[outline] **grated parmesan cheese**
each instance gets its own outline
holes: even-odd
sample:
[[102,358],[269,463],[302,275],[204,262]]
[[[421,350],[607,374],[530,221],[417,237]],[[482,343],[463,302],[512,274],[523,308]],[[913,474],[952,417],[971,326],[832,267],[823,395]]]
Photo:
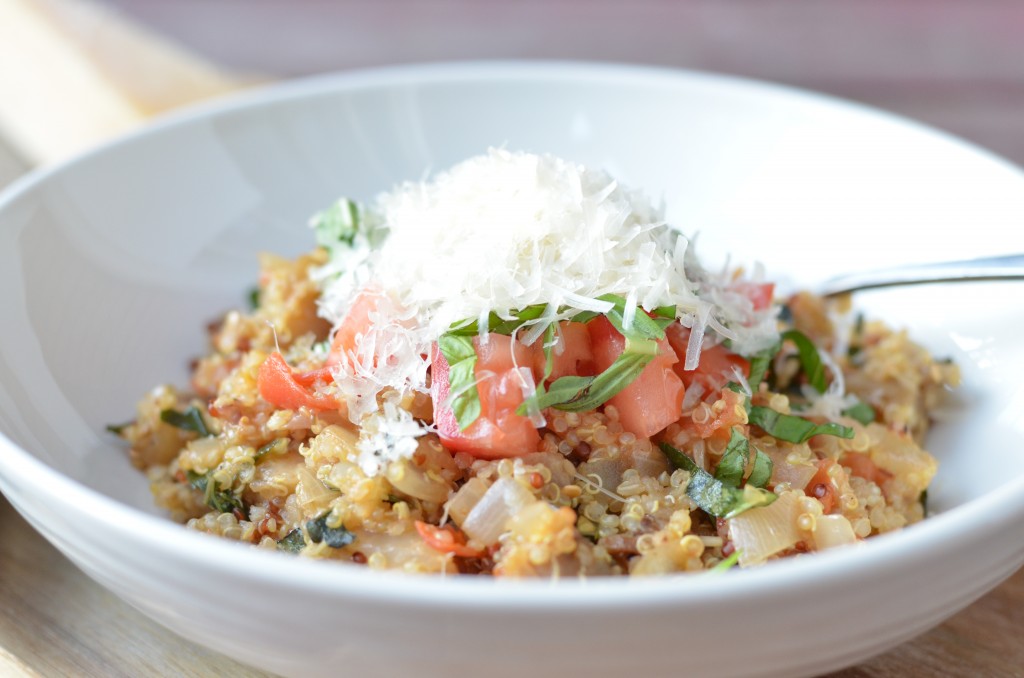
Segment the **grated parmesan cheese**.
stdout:
[[[701,267],[685,237],[665,223],[662,213],[643,195],[622,186],[605,173],[552,156],[495,149],[469,159],[425,182],[406,183],[380,196],[367,212],[384,242],[370,252],[360,240],[356,252],[338,254],[322,272],[321,313],[338,327],[361,290],[373,289],[382,299],[355,351],[337,372],[336,381],[356,423],[378,410],[378,396],[391,388],[400,393],[425,390],[431,345],[455,323],[480,320],[482,328],[490,312],[506,318],[515,310],[536,304],[549,304],[548,311],[518,335],[528,344],[540,337],[547,325],[582,311],[607,312],[612,306],[597,297],[614,293],[647,310],[675,304],[680,321],[692,329],[685,366],[695,368],[703,342],[730,339],[741,353],[761,350],[776,341],[775,308],[755,313],[748,298],[729,289],[729,272],[712,276]],[[396,427],[408,434],[408,423],[387,422],[387,417],[375,423],[375,431]],[[415,446],[405,444],[388,448],[402,457]]]

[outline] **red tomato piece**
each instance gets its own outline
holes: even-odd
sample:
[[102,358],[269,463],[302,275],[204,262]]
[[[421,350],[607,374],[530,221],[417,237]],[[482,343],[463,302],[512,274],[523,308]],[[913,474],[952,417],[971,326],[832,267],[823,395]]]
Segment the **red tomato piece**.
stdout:
[[[353,353],[357,351],[360,340],[369,327],[370,323],[369,315],[376,310],[380,298],[378,294],[368,291],[363,291],[355,299],[335,333],[325,365],[329,368],[336,367],[344,362],[351,363]],[[374,365],[377,365],[375,356]]]
[[839,503],[839,492],[829,473],[829,469],[837,463],[832,459],[823,459],[818,461],[818,471],[808,482],[804,490],[806,495],[817,499],[822,503],[824,514],[830,514]]
[[[553,351],[552,372],[547,383],[564,376],[595,376],[598,372],[595,365],[590,336],[587,326],[583,323],[566,321],[559,324],[560,344]],[[543,373],[545,359],[542,351],[538,351],[540,355],[540,372]]]
[[738,381],[735,375],[737,367],[745,378],[749,377],[750,363],[746,359],[723,346],[719,345],[702,349],[697,367],[693,370],[684,369],[687,345],[691,330],[677,323],[667,328],[666,334],[671,345],[678,357],[678,361],[674,366],[675,371],[686,387],[695,382],[700,383],[705,389],[705,393],[718,393],[727,383]]
[[474,338],[474,344],[478,357],[474,370],[481,407],[481,415],[465,430],[460,430],[452,408],[447,403],[450,391],[448,363],[436,346],[432,356],[431,379],[431,393],[434,410],[434,423],[443,444],[451,450],[464,451],[479,458],[488,459],[519,456],[535,452],[540,442],[539,432],[529,417],[517,414],[516,410],[524,401],[521,370],[528,370],[532,376],[536,361],[535,348],[526,346],[504,335],[490,334],[486,343]]
[[842,466],[849,468],[852,475],[860,477],[873,482],[881,487],[884,482],[893,476],[892,474],[880,468],[876,465],[868,454],[853,452],[847,452],[843,456],[840,462]]
[[760,311],[768,308],[771,304],[774,297],[774,283],[760,283],[744,281],[732,284],[729,288],[747,297],[751,301],[754,311]]
[[442,553],[451,553],[457,556],[470,558],[481,557],[485,552],[469,547],[465,542],[465,535],[449,526],[440,527],[416,520],[414,524],[419,534],[428,546]]
[[[622,427],[640,437],[649,437],[662,430],[680,418],[684,391],[682,380],[673,370],[673,366],[679,359],[666,338],[658,342],[658,354],[644,369],[637,378],[609,400],[607,404],[616,407]],[[596,369],[600,372],[610,367],[625,349],[625,339],[604,316],[600,316],[587,323]]]
[[279,408],[295,410],[303,406],[319,411],[336,410],[340,407],[340,403],[334,396],[317,393],[303,385],[292,371],[280,353],[274,351],[260,366],[257,379],[257,386],[261,397],[269,403]]

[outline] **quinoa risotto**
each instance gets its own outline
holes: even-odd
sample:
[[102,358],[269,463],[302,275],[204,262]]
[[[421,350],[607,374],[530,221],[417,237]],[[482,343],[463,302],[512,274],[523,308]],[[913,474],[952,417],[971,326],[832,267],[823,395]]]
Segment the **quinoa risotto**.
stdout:
[[287,553],[399,570],[529,577],[644,575],[729,569],[859,542],[925,518],[927,489],[938,464],[922,447],[931,411],[959,373],[899,332],[852,313],[848,299],[825,300],[803,292],[780,301],[760,270],[706,270],[696,258],[691,241],[664,223],[661,211],[605,174],[553,157],[493,149],[425,182],[400,186],[366,206],[342,199],[311,220],[318,248],[293,260],[264,253],[250,311],[231,311],[209,328],[210,352],[195,362],[188,390],[162,385],[141,398],[134,421],[111,428],[130,444],[131,461],[147,474],[157,504],[192,529]]

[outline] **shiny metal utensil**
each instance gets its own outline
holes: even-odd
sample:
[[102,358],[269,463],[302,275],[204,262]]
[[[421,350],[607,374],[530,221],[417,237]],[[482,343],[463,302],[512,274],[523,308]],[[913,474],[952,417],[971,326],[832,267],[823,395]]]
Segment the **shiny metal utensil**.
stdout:
[[860,290],[927,283],[1005,280],[1024,280],[1024,254],[1014,254],[967,260],[908,265],[870,271],[844,274],[830,279],[818,286],[818,292],[823,296],[835,296]]

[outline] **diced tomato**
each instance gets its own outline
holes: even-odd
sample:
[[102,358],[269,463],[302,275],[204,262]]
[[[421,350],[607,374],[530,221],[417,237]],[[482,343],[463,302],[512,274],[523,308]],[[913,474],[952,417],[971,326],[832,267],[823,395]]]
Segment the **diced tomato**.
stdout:
[[315,392],[309,388],[314,382],[298,379],[279,352],[273,352],[260,367],[257,379],[257,386],[261,397],[270,404],[285,409],[295,410],[303,406],[319,411],[334,410],[340,408],[340,403],[334,396]]
[[481,415],[465,430],[460,430],[452,408],[447,403],[450,391],[449,378],[449,365],[440,350],[433,350],[431,373],[431,393],[434,410],[434,423],[444,445],[451,450],[464,451],[479,458],[490,459],[525,455],[536,451],[540,442],[540,435],[529,417],[516,414],[516,410],[524,401],[521,369],[535,377],[533,369],[536,364],[536,347],[528,347],[508,336],[491,334],[486,342],[475,337],[474,342],[478,357],[474,370],[481,407]]
[[[345,362],[351,363],[353,353],[358,350],[359,340],[366,332],[370,324],[369,315],[376,310],[380,299],[380,295],[369,291],[363,291],[355,299],[335,333],[325,365],[329,368],[333,368]],[[373,364],[376,365],[376,356]]]
[[[566,321],[559,324],[560,343],[553,351],[553,368],[547,383],[564,376],[593,376],[598,373],[594,360],[589,331],[584,323]],[[540,371],[542,374],[545,360],[541,349],[540,354]]]
[[750,374],[750,362],[722,345],[718,345],[702,349],[698,363],[694,370],[684,370],[684,365],[690,330],[677,322],[665,329],[668,340],[678,357],[678,361],[674,366],[675,371],[686,387],[695,382],[700,383],[707,393],[720,391],[727,383],[738,381],[735,375],[737,367],[746,379]]
[[760,311],[769,307],[774,297],[774,283],[760,283],[745,281],[730,284],[730,289],[740,293],[751,301],[754,311]]
[[465,535],[449,526],[440,527],[416,520],[414,524],[420,536],[429,547],[442,553],[450,553],[462,557],[481,557],[485,552],[469,547],[465,542]]
[[852,474],[873,482],[881,487],[884,482],[893,476],[892,474],[879,468],[867,454],[852,452],[846,452],[841,459],[841,465],[850,469]]
[[[682,381],[673,370],[673,365],[679,360],[668,341],[664,339],[658,342],[658,354],[644,369],[637,378],[607,402],[618,410],[620,421],[624,429],[640,437],[650,437],[680,418],[684,389]],[[600,316],[587,323],[596,368],[599,373],[612,365],[625,348],[625,339],[604,316]]]
[[708,420],[698,424],[691,419],[685,424],[696,432],[703,439],[722,437],[727,440],[730,436],[730,431],[733,426],[738,426],[746,424],[746,417],[745,412],[741,412],[746,396],[730,389],[723,388],[720,392],[720,398],[711,406],[712,415]]
[[824,514],[830,514],[839,502],[838,489],[829,474],[829,469],[837,463],[832,459],[823,459],[818,461],[818,471],[808,482],[804,489],[805,495],[819,499],[822,504]]

